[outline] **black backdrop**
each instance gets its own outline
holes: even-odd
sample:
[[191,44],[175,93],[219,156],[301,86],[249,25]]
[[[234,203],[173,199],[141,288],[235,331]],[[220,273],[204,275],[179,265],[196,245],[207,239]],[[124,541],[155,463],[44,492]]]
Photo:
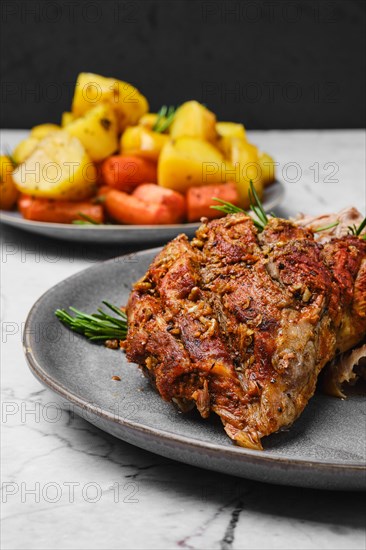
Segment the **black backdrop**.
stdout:
[[197,98],[216,112],[221,119],[241,120],[250,128],[364,128],[365,116],[365,2],[356,0],[227,0],[134,0],[3,0],[1,4],[2,47],[1,60],[1,127],[25,128],[41,122],[59,122],[61,111],[69,109],[74,80],[80,71],[89,71],[126,80],[138,86],[149,99],[153,111],[163,104],[178,104],[187,99]]

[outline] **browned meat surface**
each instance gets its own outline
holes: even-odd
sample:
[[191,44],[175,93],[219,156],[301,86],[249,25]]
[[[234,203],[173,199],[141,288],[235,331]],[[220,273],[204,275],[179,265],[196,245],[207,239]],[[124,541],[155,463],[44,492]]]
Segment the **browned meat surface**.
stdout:
[[285,220],[272,218],[262,233],[258,233],[251,218],[243,214],[236,214],[201,225],[191,243],[183,234],[170,242],[156,258],[143,278],[135,285],[127,308],[129,327],[126,349],[128,359],[139,364],[149,375],[163,399],[177,403],[184,410],[195,404],[204,419],[213,411],[219,415],[229,436],[240,445],[261,450],[261,438],[292,424],[301,413],[314,392],[319,372],[339,352],[347,351],[366,336],[366,242],[358,237],[348,236],[331,240],[323,245],[315,241],[312,231]]

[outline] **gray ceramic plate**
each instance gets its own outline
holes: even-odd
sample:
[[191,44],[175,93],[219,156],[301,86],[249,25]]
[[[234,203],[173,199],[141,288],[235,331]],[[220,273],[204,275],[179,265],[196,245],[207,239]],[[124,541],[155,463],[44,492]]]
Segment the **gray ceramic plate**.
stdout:
[[[56,320],[54,310],[72,305],[88,312],[94,312],[103,299],[122,306],[127,300],[131,284],[144,273],[156,253],[156,249],[116,259],[94,266],[67,279],[44,294],[33,307],[26,322],[24,341],[26,357],[34,375],[54,392],[65,407],[70,407],[91,423],[121,439],[152,452],[193,465],[234,475],[274,483],[328,489],[358,490],[366,488],[365,445],[366,440],[365,397],[355,395],[344,401],[318,394],[314,397],[301,417],[290,430],[266,438],[264,453],[235,447],[225,434],[218,419],[204,421],[196,414],[182,415],[170,404],[162,401],[135,365],[128,364],[123,353],[90,343],[82,337],[71,332]],[[112,381],[114,375],[120,376],[121,382]]]
[[[25,220],[18,212],[9,212],[1,211],[0,215],[0,219],[3,223],[34,233],[53,238],[86,243],[89,242],[93,243],[108,244],[116,243],[125,244],[131,244],[144,243],[145,245],[163,243],[173,238],[180,233],[184,232],[190,236],[193,235],[199,224],[198,223],[171,225],[145,226],[120,225],[88,226],[70,225],[55,223],[37,222]],[[284,195],[284,186],[281,182],[276,182],[264,191],[263,203],[264,207],[267,212],[271,211],[282,202]]]

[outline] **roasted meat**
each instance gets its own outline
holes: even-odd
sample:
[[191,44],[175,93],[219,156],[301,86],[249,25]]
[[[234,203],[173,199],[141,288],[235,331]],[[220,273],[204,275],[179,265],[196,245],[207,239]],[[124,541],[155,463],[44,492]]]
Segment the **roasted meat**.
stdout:
[[203,418],[207,418],[212,411],[219,415],[229,436],[240,445],[254,449],[263,449],[260,439],[294,423],[314,393],[319,372],[339,353],[348,351],[366,336],[366,243],[361,237],[350,235],[331,239],[323,244],[315,240],[313,231],[287,220],[272,218],[261,233],[257,230],[251,217],[238,213],[201,225],[192,241],[182,234],[169,243],[155,259],[144,277],[134,285],[127,308],[129,326],[126,349],[128,359],[138,364],[147,372],[163,399],[174,402],[183,410],[196,406]]

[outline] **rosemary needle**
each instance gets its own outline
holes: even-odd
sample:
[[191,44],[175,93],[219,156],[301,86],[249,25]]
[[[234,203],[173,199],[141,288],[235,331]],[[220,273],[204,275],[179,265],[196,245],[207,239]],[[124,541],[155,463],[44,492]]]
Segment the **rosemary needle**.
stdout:
[[78,212],[78,215],[83,219],[79,220],[80,219],[74,220],[73,219],[72,224],[79,225],[104,225],[102,224],[89,216],[81,212]]
[[316,233],[328,230],[333,228],[339,225],[339,221],[337,221],[333,223],[326,226],[320,227],[312,231],[315,233]]

